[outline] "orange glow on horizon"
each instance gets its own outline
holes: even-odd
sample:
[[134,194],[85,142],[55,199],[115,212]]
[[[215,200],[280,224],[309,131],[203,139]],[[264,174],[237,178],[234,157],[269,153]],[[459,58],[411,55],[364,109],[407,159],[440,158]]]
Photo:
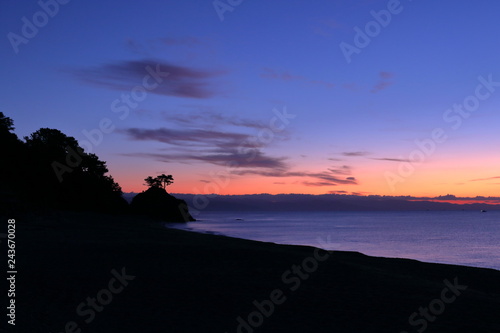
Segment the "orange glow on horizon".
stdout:
[[498,199],[480,199],[476,200],[464,199],[457,198],[457,200],[447,200],[433,199],[425,200],[417,199],[419,200],[411,199],[408,201],[416,201],[414,202],[423,201],[438,202],[442,203],[461,204],[459,205],[466,204],[483,204],[496,205],[500,205],[500,198]]
[[[356,178],[357,184],[342,184],[323,186],[311,186],[311,183],[318,183],[322,180],[309,175],[320,174],[331,168],[336,168],[329,163],[322,165],[316,164],[313,168],[306,165],[295,165],[293,170],[300,171],[308,170],[305,176],[268,177],[259,175],[246,175],[240,176],[232,174],[223,167],[202,168],[199,164],[175,164],[166,167],[164,163],[149,164],[146,169],[143,163],[131,163],[127,170],[117,168],[116,172],[110,169],[110,173],[121,186],[124,192],[140,192],[146,190],[143,179],[149,175],[153,176],[160,173],[173,174],[175,182],[166,189],[170,193],[236,195],[268,193],[269,194],[283,194],[290,193],[315,195],[333,193],[355,195],[375,195],[425,197],[435,197],[450,194],[460,197],[474,197],[478,196],[491,197],[498,197],[500,180],[496,179],[489,180],[488,177],[494,178],[497,173],[497,161],[493,158],[479,161],[469,160],[465,161],[454,159],[432,161],[416,167],[413,173],[406,177],[401,177],[392,187],[386,176],[389,171],[397,175],[399,162],[360,160],[357,165],[352,164],[352,174],[339,175],[333,174],[337,179],[344,179],[351,176]],[[336,162],[340,165],[345,162]]]

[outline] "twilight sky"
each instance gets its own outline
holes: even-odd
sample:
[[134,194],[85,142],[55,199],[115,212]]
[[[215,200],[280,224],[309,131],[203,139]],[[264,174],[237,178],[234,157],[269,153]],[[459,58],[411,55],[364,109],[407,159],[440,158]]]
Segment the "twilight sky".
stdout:
[[294,193],[332,193],[429,196],[452,194],[459,196],[497,196],[500,185],[500,135],[500,47],[499,2],[494,0],[466,1],[395,0],[337,1],[274,0],[106,1],[2,1],[0,13],[2,74],[0,111],[13,118],[18,136],[23,137],[42,127],[56,128],[77,139],[84,148],[107,162],[111,174],[126,192],[144,190],[143,180],[147,175],[172,174],[176,180],[169,192],[209,194]]

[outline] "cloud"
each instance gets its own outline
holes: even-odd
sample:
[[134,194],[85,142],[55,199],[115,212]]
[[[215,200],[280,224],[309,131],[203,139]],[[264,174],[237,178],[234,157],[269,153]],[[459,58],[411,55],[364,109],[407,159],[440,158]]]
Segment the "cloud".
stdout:
[[392,78],[393,78],[394,74],[390,72],[389,72],[381,71],[383,72],[379,72],[379,81],[374,85],[370,91],[372,93],[376,93],[380,91],[385,89],[393,84],[393,82],[391,81],[387,81]]
[[123,154],[129,156],[153,159],[157,161],[185,163],[199,162],[233,168],[245,168],[270,171],[283,171],[288,169],[286,156],[272,156],[263,150],[276,140],[282,140],[288,137],[287,130],[273,132],[272,141],[261,137],[261,129],[269,128],[270,125],[257,120],[224,115],[209,108],[202,108],[195,106],[198,111],[190,112],[186,114],[168,114],[164,112],[160,114],[161,120],[169,123],[170,127],[148,128],[132,127],[116,131],[135,141],[151,141],[163,144],[155,151]]
[[365,196],[371,194],[371,192],[367,192],[364,191],[360,192],[351,192],[351,195],[358,196]]
[[228,152],[218,153],[203,155],[194,155],[188,156],[192,159],[217,165],[226,166],[254,168],[262,168],[282,170],[288,168],[285,162],[286,158],[282,157],[275,157],[269,156],[256,149],[253,150],[247,152],[243,152],[235,150]]
[[[184,163],[201,162],[228,168],[230,174],[238,176],[253,175],[267,177],[298,177],[303,185],[314,186],[357,185],[356,177],[345,177],[351,174],[351,167],[346,165],[331,168],[322,172],[291,171],[287,162],[288,158],[283,156],[272,156],[262,151],[269,143],[259,140],[255,128],[264,128],[260,122],[248,119],[226,117],[211,110],[192,114],[188,117],[178,114],[162,116],[166,120],[181,128],[171,128],[163,127],[152,129],[141,128],[137,127],[117,130],[133,141],[152,141],[161,143],[165,145],[160,151],[152,152],[142,152],[122,154],[126,156],[146,158],[169,163],[173,162]],[[228,125],[236,129],[228,131]],[[218,123],[224,130],[216,127]],[[355,152],[355,154],[365,154],[362,152]]]
[[336,84],[322,80],[309,79],[303,76],[299,75],[295,75],[288,72],[287,71],[281,72],[268,68],[264,68],[262,73],[259,75],[263,78],[279,80],[286,81],[300,81],[312,85],[318,85],[323,86],[328,88],[332,88],[336,86]]
[[339,191],[329,191],[326,193],[331,194],[338,194],[342,195],[343,194],[353,196],[365,196],[371,193],[369,192],[352,192],[341,190],[337,190]]
[[247,128],[261,129],[266,127],[266,124],[260,121],[249,119],[245,119],[233,116],[225,115],[221,113],[212,111],[202,111],[200,112],[189,112],[189,114],[170,114],[164,113],[163,118],[168,121],[184,126],[193,128],[214,128],[222,126],[246,127]]
[[365,156],[369,154],[369,152],[361,151],[355,151],[353,152],[343,152],[342,154],[343,156],[354,157]]
[[393,84],[393,82],[380,82],[375,85],[374,86],[370,91],[372,93],[376,93],[380,91],[385,89]]
[[151,129],[129,128],[124,130],[118,130],[133,140],[140,141],[154,141],[166,144],[168,152],[143,153],[145,152],[122,154],[126,156],[147,158],[167,163],[176,162],[188,163],[193,162],[201,162],[231,168],[229,172],[234,175],[242,176],[249,175],[256,175],[266,177],[296,177],[303,178],[302,184],[308,186],[335,186],[340,184],[345,185],[357,185],[356,177],[339,177],[351,174],[351,167],[345,165],[320,172],[291,171],[286,157],[278,156],[270,156],[262,151],[265,145],[250,135],[242,133],[200,129],[175,129],[165,128]]
[[147,91],[155,94],[188,98],[209,98],[220,94],[213,86],[211,80],[226,73],[226,71],[220,70],[204,70],[187,67],[164,62],[145,59],[146,60],[124,61],[103,65],[96,67],[76,70],[72,73],[79,79],[87,83],[105,87],[111,89],[127,91],[131,91],[135,86],[142,86],[144,77],[156,75],[160,80],[150,79],[148,84],[152,86],[158,81],[158,86]]
[[[347,90],[356,92],[361,90],[366,91],[358,83],[352,82],[338,85],[338,84],[322,80],[310,79],[304,76],[294,74],[288,71],[281,71],[270,68],[263,68],[263,72],[259,75],[263,78],[288,82],[302,82],[311,85],[322,86],[328,88],[340,87]],[[394,83],[391,79],[395,78],[393,72],[384,71],[378,72],[378,81],[373,85],[369,91],[372,93],[377,93],[382,90],[386,89]]]
[[493,177],[484,178],[469,180],[472,181],[485,181],[489,180],[498,179],[500,178],[500,176],[497,176]]
[[335,175],[330,171],[320,172],[304,172],[288,171],[287,169],[267,171],[265,170],[250,170],[234,170],[232,173],[240,176],[245,175],[258,175],[268,177],[297,177],[310,178],[307,180],[305,180],[301,183],[307,186],[335,186],[339,184],[346,184],[357,185],[357,181],[354,177],[340,178]]
[[[259,75],[263,78],[275,80],[279,80],[287,82],[302,82],[311,85],[322,86],[328,88],[333,88],[339,86],[344,89],[355,92],[361,90],[365,91],[365,88],[361,88],[359,84],[352,82],[338,85],[338,84],[322,80],[310,79],[304,76],[294,74],[288,71],[281,71],[270,68],[263,68],[263,72]],[[385,89],[392,85],[394,82],[390,80],[393,79],[394,75],[392,72],[382,71],[378,73],[379,79],[372,87],[369,91],[372,93],[376,93]]]
[[410,162],[410,160],[408,159],[391,158],[370,158],[373,160],[389,161],[396,162]]
[[353,177],[348,177],[344,179],[342,179],[332,175],[330,172],[323,172],[321,173],[309,173],[308,175],[309,177],[313,177],[319,179],[323,181],[321,185],[315,185],[318,186],[326,186],[324,184],[325,182],[327,186],[331,185],[344,184],[357,184],[357,180]]
[[342,166],[337,168],[333,168],[327,169],[334,174],[344,175],[348,175],[351,174],[351,167],[346,165],[344,165]]
[[302,184],[306,186],[316,187],[327,186],[335,186],[338,184],[333,184],[329,182],[310,182],[306,181],[302,183]]
[[282,170],[287,168],[284,157],[273,157],[265,154],[258,150],[256,150],[249,152],[241,152],[234,150],[233,151],[223,152],[200,152],[170,153],[134,153],[122,154],[125,156],[151,158],[161,162],[165,162],[169,163],[174,162],[204,162],[215,165],[235,168],[239,167],[252,168],[260,168]]
[[189,147],[216,147],[222,149],[235,149],[241,146],[245,148],[251,147],[256,148],[263,146],[258,140],[251,140],[248,134],[210,130],[194,129],[182,130],[165,128],[151,129],[129,128],[120,131],[129,136],[130,139],[138,141],[156,141],[168,144]]
[[125,154],[126,156],[143,157],[165,162],[205,162],[213,165],[278,170],[287,169],[286,158],[266,155],[262,150],[267,144],[254,135],[237,131],[220,130],[208,127],[205,123],[216,122],[222,122],[222,124],[231,124],[236,127],[254,128],[261,124],[247,119],[225,118],[218,114],[212,113],[205,113],[200,115],[188,118],[177,115],[166,117],[177,121],[185,127],[181,129],[165,128],[148,129],[140,128],[131,128],[118,130],[132,140],[139,141],[155,141],[167,145],[163,149],[169,153],[137,153]]
[[389,79],[394,77],[394,74],[390,72],[381,71],[379,74],[379,76],[383,79]]

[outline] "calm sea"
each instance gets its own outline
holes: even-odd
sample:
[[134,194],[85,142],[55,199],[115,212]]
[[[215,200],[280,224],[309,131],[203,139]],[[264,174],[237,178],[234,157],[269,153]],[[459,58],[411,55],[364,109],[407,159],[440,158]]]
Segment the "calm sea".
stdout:
[[500,269],[500,211],[491,211],[484,213],[477,211],[435,211],[401,212],[221,212],[212,212],[206,211],[195,217],[200,221],[183,224],[169,224],[168,226],[197,232],[212,233],[241,238],[284,244],[309,245],[330,250],[355,251],[372,256],[408,258],[429,262],[453,264]]

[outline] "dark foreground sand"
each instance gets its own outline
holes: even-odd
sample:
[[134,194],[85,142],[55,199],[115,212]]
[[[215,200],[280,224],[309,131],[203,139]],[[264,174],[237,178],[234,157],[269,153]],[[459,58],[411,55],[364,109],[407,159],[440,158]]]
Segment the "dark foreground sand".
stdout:
[[[131,217],[121,217],[84,213],[55,213],[42,217],[20,217],[17,221],[17,237],[16,332],[282,332],[417,332],[500,332],[500,271],[448,265],[422,263],[417,261],[368,257],[358,253],[331,252],[326,261],[327,253],[310,247],[286,246],[166,229],[159,223]],[[3,310],[1,328],[12,331]],[[408,319],[415,312],[412,326]]]

